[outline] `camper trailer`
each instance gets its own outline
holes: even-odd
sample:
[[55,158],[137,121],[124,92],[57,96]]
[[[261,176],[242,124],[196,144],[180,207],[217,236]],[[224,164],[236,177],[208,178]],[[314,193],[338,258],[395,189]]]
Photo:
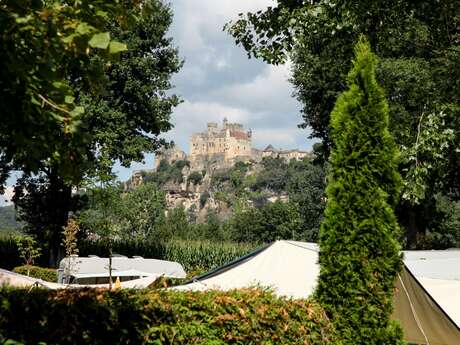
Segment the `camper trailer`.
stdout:
[[[122,282],[153,276],[158,277],[162,276],[170,278],[185,278],[186,274],[182,265],[176,262],[153,259],[147,259],[137,256],[130,258],[120,255],[116,255],[111,258],[112,263],[112,267],[111,271],[112,281],[118,280]],[[78,284],[82,285],[105,284],[109,283],[109,258],[94,256],[86,257],[73,256],[64,258],[60,263],[58,271],[58,283],[65,284]]]

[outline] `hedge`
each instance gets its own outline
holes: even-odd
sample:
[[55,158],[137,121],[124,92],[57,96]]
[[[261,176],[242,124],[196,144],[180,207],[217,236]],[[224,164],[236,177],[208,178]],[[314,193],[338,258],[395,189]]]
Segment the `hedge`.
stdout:
[[[165,260],[176,261],[182,264],[186,271],[199,270],[199,271],[208,270],[220,266],[248,253],[255,249],[256,245],[252,244],[228,243],[220,243],[208,241],[192,241],[176,240],[165,242],[156,240],[134,241],[120,241],[115,242],[113,246],[113,252],[131,257],[137,255],[147,258],[152,258]],[[11,269],[24,263],[20,260],[15,242],[12,238],[0,238],[0,268]],[[108,255],[107,249],[101,242],[85,240],[78,243],[79,253],[80,256],[96,255],[103,257]],[[47,266],[48,263],[44,259],[45,255],[37,259],[36,262],[39,266]],[[46,254],[46,249],[42,251]]]
[[44,280],[45,281],[52,282],[56,283],[58,278],[57,271],[54,269],[38,267],[39,266],[29,266],[25,265],[23,266],[19,266],[14,268],[13,271],[14,272],[25,275],[29,272],[29,276],[32,277]]
[[51,344],[206,344],[214,345],[225,344],[286,344],[335,345],[340,344],[330,323],[322,309],[314,302],[299,300],[289,300],[276,298],[271,292],[253,289],[236,290],[229,292],[181,292],[142,290],[121,290],[117,291],[97,290],[64,290],[56,291],[37,289],[31,291],[2,288],[0,292],[0,332],[3,336],[0,342],[10,339],[28,344],[36,344],[40,342]]

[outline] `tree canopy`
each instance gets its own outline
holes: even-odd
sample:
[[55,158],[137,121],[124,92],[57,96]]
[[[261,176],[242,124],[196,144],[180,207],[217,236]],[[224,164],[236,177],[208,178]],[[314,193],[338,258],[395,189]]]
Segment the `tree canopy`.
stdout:
[[[53,130],[55,137],[47,142],[66,146],[74,152],[70,157],[58,152],[54,160],[46,150],[41,150],[41,156],[28,155],[22,164],[16,159],[10,164],[25,175],[17,184],[15,202],[21,209],[22,217],[29,222],[28,228],[42,229],[40,219],[48,219],[47,230],[52,236],[44,236],[56,253],[59,247],[62,226],[66,225],[69,212],[76,211],[72,197],[72,186],[80,187],[91,179],[106,182],[113,178],[112,168],[116,161],[127,167],[133,161],[141,161],[146,153],[153,152],[165,142],[158,136],[171,128],[170,117],[173,107],[179,103],[178,97],[168,92],[172,87],[169,79],[182,65],[172,41],[166,34],[173,18],[171,8],[159,0],[147,0],[130,4],[124,2],[124,12],[108,11],[100,14],[104,20],[99,23],[106,36],[125,43],[128,49],[117,49],[117,59],[107,60],[105,55],[96,53],[91,49],[84,50],[84,64],[71,54],[62,61],[61,77],[72,94],[72,100],[81,110],[74,134],[67,136]],[[52,211],[55,215],[49,219],[45,214],[50,213],[34,204],[41,200],[60,200]],[[118,20],[121,14],[130,19],[129,23]],[[31,124],[26,124],[28,130],[41,132]],[[49,123],[42,123],[48,130],[54,126]],[[110,40],[106,53],[111,53]],[[68,171],[69,163],[74,170]]]
[[85,132],[81,130],[81,118],[85,110],[76,100],[74,90],[69,82],[68,71],[71,66],[77,66],[83,72],[81,76],[89,82],[97,80],[97,75],[90,68],[90,57],[95,54],[105,59],[127,49],[126,44],[114,40],[106,28],[108,17],[116,18],[118,25],[128,25],[132,18],[128,14],[124,2],[99,0],[93,1],[63,1],[7,0],[0,4],[0,27],[2,34],[0,38],[0,78],[2,113],[2,120],[0,124],[0,186],[3,186],[10,170],[14,169],[35,173],[40,169],[41,162],[45,160],[59,164],[60,174],[71,180],[79,179],[80,175],[78,167],[81,150],[70,143],[83,141]]
[[353,55],[353,46],[361,34],[366,34],[379,59],[377,70],[377,79],[382,86],[388,99],[390,115],[390,129],[402,151],[400,168],[404,181],[401,204],[398,210],[400,220],[408,230],[407,237],[410,245],[415,245],[419,238],[424,236],[427,217],[436,207],[435,193],[441,192],[457,201],[460,196],[460,181],[457,167],[460,163],[460,81],[460,25],[459,0],[387,1],[328,0],[310,1],[279,0],[265,11],[241,14],[239,19],[227,25],[227,29],[251,56],[261,58],[270,63],[282,63],[288,59],[292,61],[292,82],[295,88],[295,95],[302,105],[302,126],[311,128],[311,136],[322,140],[321,150],[326,160],[333,145],[330,136],[330,115],[338,95],[346,89],[346,78]]

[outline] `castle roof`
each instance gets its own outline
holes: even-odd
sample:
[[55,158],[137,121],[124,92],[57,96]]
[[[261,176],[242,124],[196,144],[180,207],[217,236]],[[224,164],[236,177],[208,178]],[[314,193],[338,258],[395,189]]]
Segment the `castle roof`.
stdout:
[[276,150],[274,148],[271,144],[267,146],[264,150],[265,152],[270,151],[272,152]]
[[231,133],[230,131],[230,136],[231,136],[237,139],[244,140],[249,140],[249,138],[247,134],[248,133],[240,132],[232,131]]

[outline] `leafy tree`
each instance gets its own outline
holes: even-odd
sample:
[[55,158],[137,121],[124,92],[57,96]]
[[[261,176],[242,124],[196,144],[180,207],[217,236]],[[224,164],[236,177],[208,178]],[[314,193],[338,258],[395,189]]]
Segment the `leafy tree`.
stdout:
[[[115,160],[119,160],[123,166],[129,167],[132,161],[142,161],[145,152],[153,152],[166,143],[158,135],[171,129],[170,116],[174,107],[179,104],[178,96],[165,92],[172,88],[170,79],[173,74],[178,72],[182,64],[178,56],[178,52],[167,32],[172,22],[172,10],[161,0],[144,0],[140,9],[134,8],[129,12],[139,19],[128,28],[116,24],[115,20],[110,21],[108,28],[112,36],[128,44],[129,50],[120,54],[120,60],[104,65],[104,75],[106,86],[103,93],[95,92],[94,87],[81,82],[79,78],[73,80],[79,90],[78,98],[88,110],[82,120],[82,126],[91,133],[91,140],[86,148],[97,161],[96,168],[110,172]],[[97,55],[91,59],[92,66],[97,66],[102,63]],[[77,76],[81,74],[81,70],[76,70]],[[181,162],[175,162],[178,167]]]
[[29,277],[30,270],[30,266],[33,266],[35,261],[41,254],[41,250],[34,238],[30,236],[16,236],[16,244],[18,248],[19,255],[23,260],[26,267],[27,268],[26,273]]
[[81,207],[83,201],[80,195],[77,194],[70,198],[67,196],[71,195],[71,186],[67,185],[55,172],[48,171],[48,174],[43,173],[33,177],[25,175],[18,180],[16,184],[13,199],[17,212],[18,221],[24,222],[24,231],[34,236],[44,249],[44,254],[48,254],[48,260],[50,267],[55,266],[62,255],[62,248],[60,245],[62,241],[62,228],[67,222],[69,212],[74,212]]
[[232,240],[239,242],[259,242],[266,243],[281,239],[297,239],[301,238],[301,218],[297,206],[293,203],[278,201],[272,203],[268,203],[260,209],[243,203],[236,206],[233,217],[229,220],[229,224],[226,230],[231,232],[230,236]]
[[392,207],[396,204],[401,180],[397,170],[397,148],[388,128],[389,119],[388,106],[382,89],[376,81],[375,70],[377,61],[366,40],[362,40],[355,46],[356,57],[348,77],[348,89],[338,99],[331,115],[331,131],[335,146],[331,156],[331,167],[327,191],[328,201],[320,234],[320,272],[317,296],[320,302],[332,319],[344,342],[348,344],[403,344],[401,328],[390,321],[394,280],[402,265],[397,238],[399,230]]
[[[160,0],[147,0],[141,2],[141,6],[131,5],[126,17],[138,18],[129,27],[119,24],[116,18],[116,12],[105,13],[107,17],[104,26],[110,35],[127,43],[130,49],[120,53],[119,59],[108,64],[103,61],[99,55],[89,54],[88,65],[74,64],[68,66],[65,76],[75,91],[75,101],[86,110],[79,118],[79,127],[85,140],[80,141],[70,138],[65,144],[71,146],[76,153],[68,160],[78,168],[79,178],[72,181],[66,179],[59,161],[44,159],[35,162],[40,172],[40,179],[45,180],[39,188],[32,185],[36,179],[25,169],[24,174],[28,184],[21,183],[17,185],[18,195],[16,199],[23,215],[30,213],[26,218],[29,223],[28,230],[41,231],[40,219],[48,218],[48,231],[53,235],[43,236],[52,250],[53,260],[57,259],[62,227],[67,223],[69,212],[74,211],[71,191],[73,183],[78,184],[81,177],[109,180],[112,176],[112,166],[117,159],[126,167],[133,161],[142,160],[145,152],[152,152],[165,142],[157,135],[172,128],[169,121],[173,106],[178,105],[178,98],[174,95],[167,95],[166,91],[171,88],[170,80],[171,74],[177,72],[181,65],[171,41],[166,35],[172,19],[171,9]],[[59,206],[51,211],[38,208],[33,201],[60,199]],[[94,83],[84,78],[87,72],[103,71],[97,75],[102,83]],[[34,190],[42,195],[34,199],[19,200],[28,196],[19,189]],[[56,216],[47,218],[45,214],[51,212]]]
[[46,160],[52,164],[59,166],[59,174],[71,180],[77,180],[81,177],[78,156],[83,153],[80,147],[72,145],[72,142],[83,142],[85,134],[81,127],[81,118],[86,110],[76,101],[74,90],[68,81],[68,67],[77,65],[84,73],[80,76],[89,81],[96,82],[98,75],[97,70],[89,69],[91,54],[96,54],[104,59],[127,49],[126,45],[113,39],[105,27],[109,13],[115,18],[118,25],[124,25],[134,19],[127,15],[124,2],[103,0],[59,1],[6,0],[1,3],[0,18],[0,29],[3,34],[0,38],[0,79],[2,114],[0,126],[0,184],[2,188],[11,169],[21,170],[35,173],[40,171],[42,161]]
[[[293,64],[293,75],[292,80],[297,98],[302,104],[303,126],[312,128],[311,136],[322,139],[321,152],[326,161],[333,146],[330,137],[330,115],[337,97],[346,87],[346,78],[353,52],[353,46],[360,34],[366,33],[378,56],[377,77],[388,97],[390,114],[390,129],[403,153],[402,170],[405,187],[403,198],[398,208],[398,214],[401,222],[407,228],[408,246],[416,245],[417,239],[423,237],[428,220],[424,216],[427,210],[435,207],[434,195],[441,191],[460,200],[460,181],[457,167],[460,162],[459,108],[460,100],[460,50],[459,46],[460,28],[460,12],[456,10],[460,5],[459,0],[385,1],[328,0],[310,1],[277,0],[277,5],[256,13],[241,14],[239,19],[227,25],[227,29],[248,52],[249,56],[261,58],[270,63],[282,63],[289,56]],[[442,152],[442,158],[437,155],[421,155],[419,161],[423,163],[419,167],[409,152],[420,151],[419,133],[421,126],[426,131],[436,132],[453,131],[447,152]],[[423,198],[414,199],[409,193],[423,191]]]
[[164,222],[165,200],[165,194],[153,183],[145,183],[130,192],[124,193],[121,186],[112,184],[107,185],[102,188],[98,188],[94,187],[87,192],[89,199],[85,209],[78,213],[78,220],[82,228],[89,235],[93,234],[100,235],[99,229],[107,226],[106,222],[110,223],[110,230],[115,233],[116,239],[133,240],[145,240],[145,239],[159,236],[159,223]]
[[74,219],[70,218],[67,224],[63,230],[63,236],[64,238],[62,244],[65,249],[65,254],[68,259],[65,262],[64,270],[63,272],[67,280],[73,274],[77,265],[77,258],[79,251],[77,244],[77,236],[80,229],[78,223]]
[[281,158],[265,157],[262,161],[263,170],[258,174],[253,189],[260,189],[265,188],[277,192],[281,191],[284,189],[286,182],[286,177],[287,165],[285,161]]
[[288,173],[289,177],[286,187],[290,201],[298,206],[300,215],[302,222],[301,226],[303,235],[306,240],[316,242],[318,238],[318,234],[324,211],[326,202],[325,194],[326,182],[326,173],[325,168],[318,164],[314,164],[308,160],[300,162],[295,162],[291,164]]
[[235,208],[234,213],[232,217],[228,222],[226,229],[226,231],[231,233],[232,240],[239,242],[259,242],[263,240],[257,236],[261,233],[264,231],[261,224],[262,222],[262,215],[259,209],[250,206],[246,204],[238,204]]
[[10,206],[6,206],[0,207],[0,231],[3,230],[14,230],[22,228],[22,224],[16,220],[16,211],[13,205],[8,205]]
[[123,196],[121,201],[119,218],[122,223],[124,228],[121,234],[123,238],[144,240],[149,237],[155,236],[157,225],[165,210],[166,205],[164,192],[160,190],[154,183],[143,183],[132,191]]
[[165,216],[159,220],[158,225],[158,235],[161,239],[180,238],[185,239],[189,239],[190,235],[191,227],[189,223],[188,216],[183,206],[179,206],[172,209],[168,210]]
[[175,183],[175,184],[183,182],[183,176],[182,171],[185,166],[189,166],[191,164],[187,161],[183,160],[176,161],[172,164],[168,164],[167,160],[162,160],[159,165],[157,171],[150,173],[146,173],[144,177],[144,181],[150,181],[154,182],[161,187],[168,183]]
[[106,248],[108,253],[109,289],[112,289],[112,259],[114,242],[122,237],[123,223],[119,221],[120,210],[123,209],[120,202],[121,198],[120,194],[121,186],[111,183],[111,181],[106,181],[101,183],[101,187],[98,188],[94,187],[89,191],[90,196],[89,201],[93,208],[81,212],[78,216],[78,220],[86,234],[101,241]]
[[283,239],[289,239],[296,240],[300,238],[301,234],[301,219],[297,205],[289,202],[285,202],[278,200],[272,203],[268,203],[260,210],[262,215],[261,222],[259,227],[260,231],[254,234],[255,236],[254,241],[259,237],[259,241],[268,242]]

